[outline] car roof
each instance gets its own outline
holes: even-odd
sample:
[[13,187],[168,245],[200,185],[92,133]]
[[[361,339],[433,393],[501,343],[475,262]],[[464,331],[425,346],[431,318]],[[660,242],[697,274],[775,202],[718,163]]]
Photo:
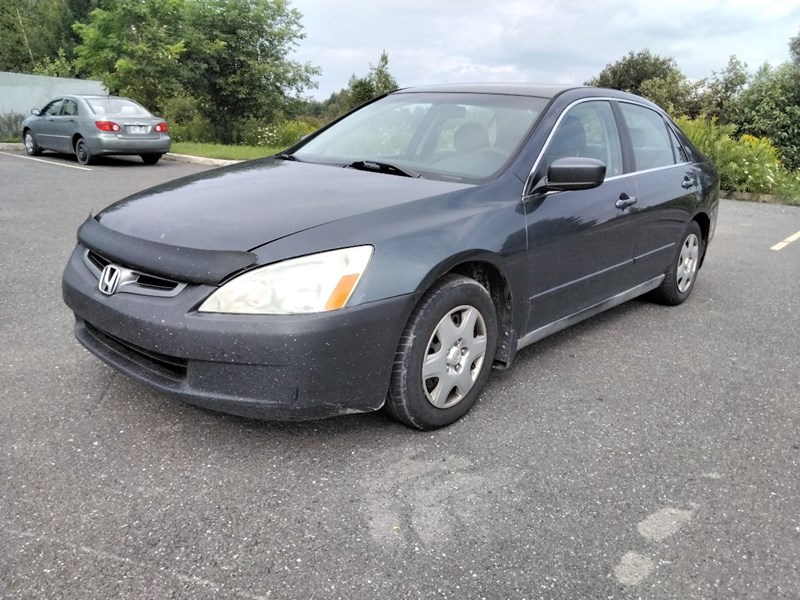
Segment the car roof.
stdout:
[[412,93],[458,93],[491,94],[526,96],[548,99],[552,99],[567,92],[570,98],[575,99],[583,97],[604,97],[622,99],[652,105],[649,101],[639,96],[619,90],[581,85],[565,85],[518,82],[516,83],[457,83],[428,85],[405,88],[396,91],[395,94]]
[[438,92],[445,93],[476,93],[499,94],[529,96],[544,98],[551,98],[567,90],[578,89],[586,86],[541,84],[520,82],[518,83],[462,83],[440,84],[411,87],[400,89],[396,93]]
[[117,99],[130,100],[130,98],[111,95],[89,94],[77,94],[72,96],[87,99]]

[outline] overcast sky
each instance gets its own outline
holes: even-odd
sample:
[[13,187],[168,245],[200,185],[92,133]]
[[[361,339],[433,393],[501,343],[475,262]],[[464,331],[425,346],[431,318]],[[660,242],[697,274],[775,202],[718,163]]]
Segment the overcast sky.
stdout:
[[321,100],[345,86],[351,74],[365,75],[385,48],[389,56],[389,69],[401,86],[442,82],[497,81],[580,84],[632,50],[637,51],[647,48],[658,55],[674,57],[682,71],[691,79],[700,79],[724,68],[731,54],[735,54],[753,70],[765,62],[776,65],[789,59],[787,42],[800,31],[800,0],[652,0],[380,0],[293,0],[291,4],[301,12],[306,35],[294,58],[323,68],[318,89],[309,93]]

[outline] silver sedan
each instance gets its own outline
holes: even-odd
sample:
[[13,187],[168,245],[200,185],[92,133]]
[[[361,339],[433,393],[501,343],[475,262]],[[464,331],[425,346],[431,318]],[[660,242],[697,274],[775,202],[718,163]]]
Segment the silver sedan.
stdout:
[[38,155],[44,150],[75,154],[80,164],[89,164],[97,155],[139,155],[146,164],[156,164],[163,154],[169,151],[171,140],[166,122],[150,113],[147,109],[130,99],[112,96],[74,95],[55,98],[42,109],[33,109],[22,125],[22,134],[26,150],[29,155]]

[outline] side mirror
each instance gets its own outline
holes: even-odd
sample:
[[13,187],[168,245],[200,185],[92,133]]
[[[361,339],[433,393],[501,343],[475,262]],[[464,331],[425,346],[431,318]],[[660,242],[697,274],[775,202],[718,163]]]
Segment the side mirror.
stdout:
[[40,109],[36,108],[34,108],[31,110],[31,114],[37,116],[41,116],[41,112]]
[[568,157],[556,160],[549,166],[545,183],[546,191],[570,191],[591,189],[599,186],[603,183],[606,172],[606,165],[601,161],[592,158],[574,157]]

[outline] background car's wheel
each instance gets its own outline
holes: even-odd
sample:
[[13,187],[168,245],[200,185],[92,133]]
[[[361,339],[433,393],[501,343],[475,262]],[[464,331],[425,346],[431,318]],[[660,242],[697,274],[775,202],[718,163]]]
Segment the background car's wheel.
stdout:
[[87,144],[83,138],[78,138],[75,144],[75,152],[77,159],[78,163],[82,165],[89,165],[93,158]]
[[695,221],[691,221],[685,230],[670,266],[661,285],[652,292],[651,297],[654,301],[667,305],[678,305],[684,302],[689,296],[695,284],[697,274],[704,250],[702,234],[699,226]]
[[26,130],[24,134],[24,143],[27,154],[33,156],[37,156],[41,154],[42,150],[38,145],[35,138],[34,134],[30,130]]
[[155,153],[150,153],[148,154],[141,154],[140,156],[144,163],[148,165],[153,165],[159,162],[163,154]]
[[395,358],[386,408],[393,417],[410,426],[424,430],[430,430],[450,424],[463,416],[474,404],[491,371],[497,340],[497,323],[495,309],[488,291],[475,280],[459,275],[446,275],[424,295],[412,314],[402,336]]

